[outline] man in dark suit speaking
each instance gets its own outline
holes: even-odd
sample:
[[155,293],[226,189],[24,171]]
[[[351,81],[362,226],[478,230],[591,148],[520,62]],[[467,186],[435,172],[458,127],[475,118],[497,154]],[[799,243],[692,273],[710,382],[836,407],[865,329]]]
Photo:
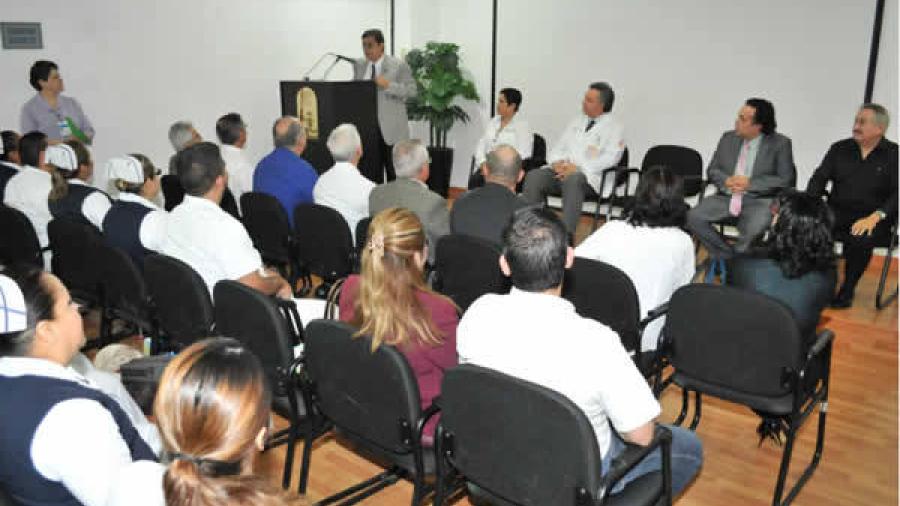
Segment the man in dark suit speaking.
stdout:
[[[734,130],[726,132],[722,135],[708,168],[707,176],[717,189],[717,194],[704,198],[700,204],[689,211],[687,225],[705,246],[713,258],[724,259],[745,251],[751,243],[771,222],[770,206],[773,197],[786,188],[791,188],[795,185],[796,171],[793,159],[791,139],[775,132],[776,124],[774,107],[768,100],[752,98],[746,101],[739,111]],[[740,236],[732,249],[713,227],[713,222],[736,216]]]
[[392,160],[392,146],[399,141],[409,139],[409,131],[406,107],[406,101],[416,95],[416,86],[410,67],[401,59],[384,54],[384,36],[380,29],[369,29],[362,34],[362,42],[365,58],[354,61],[354,80],[373,80],[377,86],[378,136],[380,148],[374,155],[379,159],[375,167],[384,166],[388,181],[395,180],[395,175]]

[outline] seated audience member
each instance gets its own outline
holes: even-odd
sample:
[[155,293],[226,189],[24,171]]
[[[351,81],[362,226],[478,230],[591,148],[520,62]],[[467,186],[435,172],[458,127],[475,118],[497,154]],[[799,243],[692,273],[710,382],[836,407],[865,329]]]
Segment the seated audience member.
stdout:
[[[822,310],[829,304],[836,285],[834,245],[832,234],[834,219],[830,209],[821,199],[806,193],[789,191],[776,199],[777,210],[761,248],[752,255],[736,257],[729,261],[727,284],[759,292],[785,304],[793,312],[805,345],[803,355],[815,341],[816,331]],[[762,419],[757,431],[761,439],[769,437],[781,444],[781,432],[787,431],[788,421],[757,410]],[[810,382],[806,382],[808,388],[813,388]],[[810,374],[811,379],[818,374]]]
[[831,230],[834,219],[827,205],[820,199],[804,192],[788,191],[776,200],[777,210],[761,248],[751,255],[736,257],[729,263],[727,282],[731,285],[754,290],[763,293],[784,303],[793,310],[802,334],[809,345],[813,342],[821,311],[829,304],[835,285],[835,265],[834,243]]
[[168,213],[157,207],[154,201],[160,191],[160,171],[156,169],[148,158],[140,154],[132,154],[111,159],[107,164],[108,178],[119,192],[118,197],[114,202],[103,223],[104,239],[107,245],[119,248],[129,254],[139,269],[143,268],[144,256],[153,251],[161,251],[166,240]]
[[834,143],[809,181],[807,191],[816,196],[823,195],[829,182],[832,186],[828,202],[835,216],[834,238],[842,242],[842,249],[845,260],[843,284],[831,302],[833,308],[846,308],[851,306],[856,286],[866,269],[876,245],[888,245],[891,228],[896,223],[898,200],[898,146],[884,136],[890,120],[887,110],[879,104],[864,104],[857,113],[851,137]]
[[313,189],[319,176],[313,167],[301,156],[306,147],[306,135],[304,127],[298,118],[291,116],[278,118],[273,126],[273,136],[274,150],[260,161],[253,175],[253,191],[265,193],[277,198],[287,214],[288,220],[293,228],[294,210],[298,204],[313,203]]
[[218,119],[215,126],[217,136],[220,142],[222,156],[225,162],[229,177],[228,181],[229,187],[235,198],[239,203],[241,195],[246,192],[252,191],[254,168],[247,157],[244,147],[247,141],[247,132],[246,125],[239,113],[228,113]]
[[502,245],[502,232],[514,211],[529,205],[515,194],[516,185],[524,176],[521,157],[513,146],[501,143],[488,153],[483,171],[486,183],[483,187],[470,190],[457,199],[450,214],[450,227],[452,233],[479,237],[498,245]]
[[[576,256],[602,261],[617,267],[626,273],[633,283],[638,295],[642,317],[646,316],[649,311],[668,301],[675,290],[691,282],[695,272],[694,246],[691,238],[683,229],[688,206],[684,203],[682,179],[666,166],[657,166],[651,168],[643,174],[636,190],[634,205],[624,220],[609,221],[588,237],[575,249]],[[641,344],[641,351],[655,350],[666,317],[660,317],[649,324],[644,331]]]
[[254,474],[256,455],[263,450],[270,423],[270,393],[262,366],[256,357],[235,340],[226,338],[211,338],[194,344],[179,353],[167,366],[160,380],[154,407],[154,414],[163,439],[163,463],[139,461],[128,466],[117,481],[109,505],[188,506],[248,505],[264,506],[285,504],[281,491],[272,486],[261,476]]
[[0,204],[4,201],[5,188],[8,182],[20,169],[21,163],[18,144],[20,137],[16,132],[8,130],[0,133],[0,138],[2,138],[2,151],[0,151]]
[[[404,354],[417,378],[422,410],[426,409],[439,394],[444,371],[457,365],[456,343],[457,309],[451,300],[431,290],[425,282],[423,269],[427,255],[424,230],[418,218],[408,209],[389,208],[376,215],[369,226],[367,244],[363,252],[361,274],[348,277],[342,289],[339,302],[340,318],[359,328],[359,335],[371,335],[375,347],[383,345],[395,346]],[[435,415],[423,429],[423,440],[428,444],[432,444],[434,429],[439,419]]]
[[45,134],[50,141],[66,141],[74,138],[90,145],[95,134],[94,128],[78,102],[73,98],[63,95],[64,83],[57,66],[53,61],[39,60],[32,65],[29,74],[29,83],[38,92],[22,106],[20,120],[22,132],[40,131]]
[[277,294],[288,299],[292,294],[290,286],[280,275],[264,268],[261,257],[241,223],[218,206],[227,187],[227,173],[217,145],[203,141],[185,149],[180,155],[178,176],[186,192],[183,202],[169,214],[166,239],[163,244],[162,253],[177,258],[191,266],[203,279],[212,295],[216,282],[225,279],[236,280],[267,295]]
[[88,184],[93,172],[93,163],[86,147],[78,141],[69,141],[65,143],[51,146],[46,151],[46,163],[51,172],[52,187],[48,197],[51,215],[56,219],[63,218],[91,224],[99,230],[103,231],[103,221],[111,206],[110,196]]
[[341,124],[333,130],[327,140],[327,146],[336,163],[318,179],[313,190],[315,203],[333,208],[341,214],[347,223],[355,240],[355,231],[358,221],[369,216],[369,196],[375,184],[360,174],[357,167],[362,155],[361,141],[356,127],[351,124]]
[[175,152],[169,159],[168,174],[177,174],[177,157],[184,149],[192,145],[202,142],[202,138],[191,122],[187,121],[177,121],[170,126],[168,136],[170,142]]
[[368,205],[370,214],[374,216],[383,210],[392,207],[406,208],[414,212],[425,228],[428,243],[434,248],[439,238],[449,233],[449,213],[446,199],[431,191],[425,182],[429,175],[429,155],[424,145],[419,140],[400,140],[393,147],[393,165],[397,179],[393,181],[376,186],[369,195]]
[[[743,253],[766,228],[770,220],[769,209],[773,197],[783,190],[794,186],[796,177],[791,140],[776,131],[775,109],[769,101],[758,98],[751,98],[746,101],[739,111],[734,130],[723,133],[707,170],[708,177],[716,185],[717,194],[706,197],[695,207],[689,211],[687,223],[690,229],[707,249],[711,257],[717,259],[727,259],[738,253]],[[736,217],[740,236],[734,246],[728,245],[712,224],[729,217]]]
[[475,148],[474,159],[476,170],[474,176],[478,183],[473,186],[481,186],[484,182],[483,172],[488,154],[500,145],[505,144],[513,147],[522,159],[532,157],[534,134],[526,120],[522,119],[518,114],[522,101],[522,93],[516,88],[504,88],[499,91],[496,107],[497,114],[489,121],[484,133]]
[[3,429],[0,433],[0,485],[16,504],[81,504],[91,506],[105,506],[118,473],[134,460],[155,460],[155,456],[119,405],[67,365],[85,342],[81,317],[67,290],[57,278],[36,268],[12,267],[0,273],[0,404],[4,410]]
[[547,194],[561,195],[563,202],[563,218],[569,233],[574,236],[585,197],[596,198],[598,194],[607,195],[612,188],[613,178],[606,178],[606,188],[601,188],[603,171],[617,165],[623,155],[625,148],[622,125],[611,114],[615,96],[611,87],[605,82],[591,83],[585,94],[582,105],[583,113],[572,120],[566,127],[558,143],[554,145],[548,156],[549,167],[530,171],[526,177],[522,197],[530,204],[542,205]]
[[[567,233],[563,224],[551,210],[525,207],[515,212],[504,232],[503,254],[500,260],[501,270],[512,279],[513,288],[508,295],[487,294],[474,301],[459,322],[457,347],[460,361],[490,368],[555,390],[566,396],[582,409],[593,427],[603,460],[602,469],[608,470],[613,459],[626,449],[625,443],[647,445],[652,439],[656,417],[660,412],[660,406],[615,333],[600,322],[579,316],[571,303],[560,297],[565,269],[572,265],[574,252],[567,244]],[[702,462],[702,445],[694,432],[678,427],[672,427],[671,475],[674,493],[680,492],[698,472]],[[644,474],[661,469],[661,452],[657,449],[629,471],[611,492],[616,493],[626,484]]]
[[[52,182],[50,170],[46,165],[45,161],[48,144],[46,136],[40,132],[31,132],[26,134],[20,139],[19,146],[22,164],[22,168],[8,181],[4,196],[4,202],[7,206],[15,208],[26,215],[34,228],[41,247],[47,247],[49,243],[47,229],[47,225],[52,218],[50,211],[48,198],[52,187]],[[45,266],[49,269],[50,254],[48,250],[44,255]]]

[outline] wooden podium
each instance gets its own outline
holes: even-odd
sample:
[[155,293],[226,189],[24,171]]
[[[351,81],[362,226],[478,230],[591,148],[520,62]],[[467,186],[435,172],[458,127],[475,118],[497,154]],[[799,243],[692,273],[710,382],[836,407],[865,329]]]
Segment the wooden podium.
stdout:
[[326,145],[327,137],[336,126],[343,123],[352,123],[357,127],[362,141],[364,155],[359,165],[360,173],[377,184],[383,182],[383,172],[378,154],[376,85],[371,81],[280,81],[281,114],[296,116],[303,121],[307,129],[307,146],[303,155],[320,174],[332,166],[334,162]]

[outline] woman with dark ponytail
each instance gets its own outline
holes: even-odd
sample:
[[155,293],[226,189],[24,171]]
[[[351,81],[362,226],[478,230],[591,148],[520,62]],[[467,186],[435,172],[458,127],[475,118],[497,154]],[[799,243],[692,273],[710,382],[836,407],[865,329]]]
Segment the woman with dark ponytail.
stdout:
[[50,211],[54,219],[64,218],[89,223],[102,231],[103,221],[111,206],[110,198],[103,192],[87,184],[93,174],[93,163],[86,147],[76,139],[65,143],[53,145],[47,149],[46,164],[50,171],[52,186],[48,198]]
[[108,179],[119,192],[118,198],[113,204],[104,221],[103,228],[106,243],[126,251],[140,268],[147,253],[160,250],[166,236],[168,214],[157,206],[154,202],[160,191],[160,172],[147,157],[141,154],[132,154],[111,159],[107,164]]
[[118,488],[110,504],[188,506],[240,505],[263,506],[286,504],[281,490],[274,488],[263,478],[253,474],[255,457],[263,448],[270,421],[270,393],[260,362],[236,340],[225,338],[213,338],[198,342],[184,350],[169,363],[161,377],[153,411],[163,439],[165,466],[149,462],[137,462],[120,475]]

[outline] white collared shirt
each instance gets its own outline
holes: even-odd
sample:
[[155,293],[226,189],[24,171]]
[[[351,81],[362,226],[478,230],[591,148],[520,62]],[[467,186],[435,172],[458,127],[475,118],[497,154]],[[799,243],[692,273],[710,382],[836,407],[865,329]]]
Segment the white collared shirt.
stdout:
[[[52,215],[49,209],[48,197],[52,187],[51,175],[47,172],[31,166],[23,166],[21,170],[8,181],[4,197],[4,203],[8,206],[15,208],[26,215],[34,228],[41,247],[46,247],[49,243],[47,228],[48,223],[52,220]],[[49,252],[45,252],[45,267],[49,269]]]
[[357,223],[362,219],[369,216],[369,195],[375,184],[360,174],[358,168],[349,162],[337,162],[334,166],[319,177],[313,189],[314,202],[337,210],[345,219],[355,240],[355,231]]
[[[76,398],[59,402],[50,409],[38,425],[31,443],[31,460],[36,470],[46,479],[59,482],[85,506],[102,506],[106,504],[111,489],[119,472],[132,461],[131,454],[111,413],[96,401],[83,398]],[[30,375],[70,381],[88,387],[97,389],[89,381],[72,369],[43,359],[19,357],[1,357],[0,362],[0,375],[10,377]]]
[[183,202],[169,213],[167,234],[162,250],[164,254],[174,257],[190,265],[203,279],[212,295],[215,284],[222,279],[236,280],[262,267],[262,260],[242,224],[219,207],[216,203],[204,198],[185,195]]
[[[600,188],[603,170],[615,166],[622,157],[625,147],[622,125],[607,113],[593,119],[594,123],[590,130],[584,131],[592,119],[583,114],[572,120],[566,127],[560,139],[549,153],[548,163],[553,163],[559,161],[568,161],[575,164],[580,172],[585,174],[588,184],[592,186],[598,194],[607,195]],[[611,187],[611,178],[607,177],[607,187]]]
[[[694,245],[689,235],[676,227],[635,227],[622,220],[615,220],[607,223],[589,236],[575,249],[575,254],[580,257],[606,262],[624,271],[634,285],[638,295],[642,318],[649,311],[668,301],[675,290],[691,282],[695,272]],[[665,323],[665,317],[660,317],[649,324],[644,331],[641,344],[642,351],[656,350],[659,335]]]
[[483,135],[479,141],[474,154],[475,158],[476,169],[485,162],[487,154],[500,144],[508,144],[515,148],[522,159],[530,158],[533,153],[533,142],[534,134],[526,120],[522,119],[519,114],[515,114],[507,125],[501,129],[501,117],[497,115],[490,119]]
[[232,192],[238,204],[240,203],[240,198],[244,193],[252,191],[253,187],[253,174],[255,167],[248,159],[244,150],[235,146],[226,144],[221,144],[221,155],[225,163],[228,174],[228,187]]
[[168,213],[160,208],[154,203],[138,194],[127,192],[120,192],[118,199],[122,201],[136,203],[153,210],[145,216],[141,223],[139,233],[139,239],[142,245],[146,248],[153,251],[162,251],[167,235]]
[[583,410],[594,429],[600,451],[604,455],[608,452],[611,438],[609,419],[619,433],[627,433],[654,419],[661,410],[647,383],[638,371],[615,332],[599,322],[579,316],[571,303],[561,297],[523,291],[513,288],[508,295],[486,294],[475,301],[464,314],[457,329],[457,347],[460,363],[469,363],[493,369],[552,389],[565,395]]
[[[110,198],[100,190],[91,193],[82,203],[81,213],[88,221],[102,231],[103,229],[103,221],[111,206]],[[67,180],[70,185],[89,186],[86,182],[76,178]]]

